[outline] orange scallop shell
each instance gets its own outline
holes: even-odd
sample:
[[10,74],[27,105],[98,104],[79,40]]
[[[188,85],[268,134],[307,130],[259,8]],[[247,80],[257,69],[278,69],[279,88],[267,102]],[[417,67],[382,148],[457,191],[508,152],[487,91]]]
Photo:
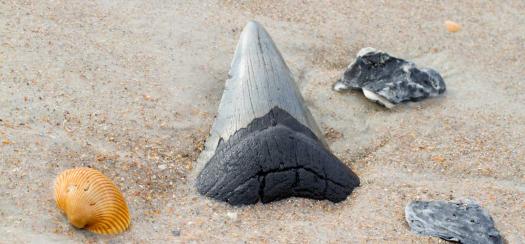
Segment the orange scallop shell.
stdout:
[[83,167],[66,170],[57,177],[55,184],[54,194],[57,205],[67,216],[70,223],[78,228],[85,228],[92,232],[100,234],[116,234],[125,231],[129,226],[131,221],[129,211],[127,205],[121,192],[110,179],[97,170]]

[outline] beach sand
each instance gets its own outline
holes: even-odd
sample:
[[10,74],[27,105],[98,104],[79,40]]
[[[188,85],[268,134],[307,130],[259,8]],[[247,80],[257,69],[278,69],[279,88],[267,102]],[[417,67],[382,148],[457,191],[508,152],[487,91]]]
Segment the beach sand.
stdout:
[[[510,243],[525,243],[525,18],[523,1],[364,1],[195,1],[183,3],[176,1],[23,1],[3,0],[0,6],[0,243],[29,242],[96,242],[125,243],[167,242],[228,243],[232,242],[343,243],[439,243],[439,238],[418,236],[411,232],[404,218],[404,207],[412,200],[439,200],[474,199],[489,211],[502,235]],[[326,135],[330,149],[360,177],[361,185],[342,203],[293,198],[269,204],[235,208],[200,196],[193,186],[192,172],[215,116],[237,40],[243,27],[250,20],[258,20],[268,30],[289,66],[313,115]],[[360,49],[370,46],[440,71],[447,85],[447,92],[441,97],[400,105],[390,111],[369,101],[359,92],[337,93],[330,89]],[[114,180],[126,197],[132,216],[132,226],[125,233],[113,236],[101,236],[73,228],[55,206],[52,189],[55,177],[63,170],[80,166],[94,167]],[[457,22],[463,27],[458,33],[448,33],[444,23],[447,19]]]

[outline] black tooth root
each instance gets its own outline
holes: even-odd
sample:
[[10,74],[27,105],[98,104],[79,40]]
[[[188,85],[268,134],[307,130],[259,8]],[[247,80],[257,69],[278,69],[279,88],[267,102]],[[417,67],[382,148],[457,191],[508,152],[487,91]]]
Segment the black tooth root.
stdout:
[[290,197],[301,197],[338,202],[345,200],[355,187],[359,186],[359,179],[352,171],[325,148],[311,131],[292,117],[288,112],[276,107],[262,117],[254,119],[247,127],[239,130],[226,141],[220,141],[215,153],[197,177],[197,189],[202,194],[235,205],[255,204],[259,201],[266,203]]

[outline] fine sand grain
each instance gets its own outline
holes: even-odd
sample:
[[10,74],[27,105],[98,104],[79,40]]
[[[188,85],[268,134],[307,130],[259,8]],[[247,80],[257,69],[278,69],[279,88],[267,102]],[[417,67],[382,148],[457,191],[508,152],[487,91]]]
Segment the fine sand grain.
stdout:
[[[498,228],[509,243],[525,243],[525,28],[524,1],[314,1],[185,1],[47,1],[0,0],[0,243],[27,242],[193,242],[228,243],[232,242],[347,243],[438,243],[440,239],[413,235],[404,220],[404,207],[412,200],[473,198],[491,213]],[[192,184],[192,170],[214,118],[240,30],[251,18],[260,21],[270,33],[291,69],[312,112],[326,136],[331,149],[360,176],[362,184],[347,200],[338,204],[302,199],[290,199],[270,204],[236,208],[198,196]],[[387,110],[365,99],[361,92],[335,93],[331,88],[358,51],[368,45],[437,70],[443,75],[448,89],[444,96]],[[101,236],[74,229],[56,207],[52,195],[53,179],[64,169],[90,165],[112,178],[122,190],[128,202],[132,216],[132,227],[120,236]],[[447,32],[446,19],[459,23],[462,29],[455,33]]]

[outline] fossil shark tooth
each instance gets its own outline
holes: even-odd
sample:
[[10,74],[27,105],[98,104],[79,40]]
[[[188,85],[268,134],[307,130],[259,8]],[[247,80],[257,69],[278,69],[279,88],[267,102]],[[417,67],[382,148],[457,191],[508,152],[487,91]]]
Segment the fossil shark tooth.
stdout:
[[236,49],[217,115],[206,144],[206,148],[199,157],[197,169],[196,187],[201,194],[234,205],[254,204],[260,201],[265,203],[290,197],[302,197],[316,199],[327,199],[334,202],[343,201],[359,183],[359,179],[351,170],[331,153],[325,143],[322,136],[295,83],[291,73],[271,38],[264,28],[256,22],[252,21],[247,24],[242,33]]

